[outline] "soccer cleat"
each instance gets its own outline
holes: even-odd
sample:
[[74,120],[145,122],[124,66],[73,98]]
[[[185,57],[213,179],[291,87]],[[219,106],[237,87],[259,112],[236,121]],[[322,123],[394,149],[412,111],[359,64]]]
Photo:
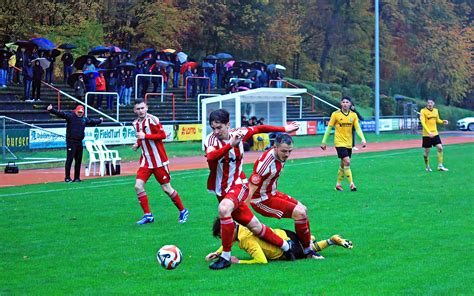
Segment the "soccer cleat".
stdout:
[[428,166],[426,166],[425,170],[428,172],[432,172],[432,169]]
[[81,179],[77,178],[78,179],[75,179],[71,182],[82,182]]
[[439,165],[437,169],[439,170],[437,171],[448,171],[450,170],[446,168],[442,165]]
[[290,261],[294,261],[296,260],[295,256],[292,251],[294,247],[294,242],[290,240],[287,240],[288,245],[289,243],[289,248],[288,250],[283,252],[284,256],[285,256],[286,260]]
[[186,209],[184,209],[181,213],[180,211],[179,219],[178,223],[184,223],[186,222],[189,215],[189,211]]
[[216,261],[209,265],[209,268],[214,270],[218,270],[227,268],[231,266],[231,261],[229,260],[227,260],[221,256],[218,257],[217,261]]
[[72,181],[72,179],[70,178],[65,178],[65,182],[67,183],[71,183]]
[[152,214],[151,213],[149,214],[145,214],[140,220],[136,222],[137,224],[142,225],[150,223],[153,223],[154,222],[154,218]]
[[357,189],[355,185],[354,184],[350,184],[350,190],[354,192],[358,190]]
[[326,259],[323,256],[317,253],[313,250],[310,250],[309,252],[305,254],[306,258],[308,259],[312,259],[321,260]]
[[351,241],[349,240],[347,240],[338,235],[334,235],[329,239],[336,245],[341,246],[345,248],[352,249],[353,247],[353,245]]
[[341,184],[337,184],[335,187],[335,190],[339,191],[343,191],[343,188]]

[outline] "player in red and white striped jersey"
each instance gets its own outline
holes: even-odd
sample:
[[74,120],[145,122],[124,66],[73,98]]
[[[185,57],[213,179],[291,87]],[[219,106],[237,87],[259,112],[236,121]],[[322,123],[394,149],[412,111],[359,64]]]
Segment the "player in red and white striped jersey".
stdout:
[[154,218],[149,207],[147,194],[144,189],[144,185],[152,174],[154,175],[156,180],[160,183],[162,190],[168,195],[180,212],[178,223],[186,223],[189,212],[183,205],[181,199],[176,190],[173,189],[170,183],[170,176],[168,166],[169,162],[164,148],[163,141],[167,136],[158,118],[152,115],[147,113],[148,107],[146,103],[141,100],[136,100],[134,107],[134,112],[139,116],[133,123],[136,133],[137,141],[131,149],[136,150],[141,146],[142,152],[140,159],[140,166],[137,172],[135,187],[136,193],[140,204],[144,212],[144,217],[137,222],[139,224],[145,224],[154,222]]
[[287,134],[283,133],[278,135],[275,139],[274,147],[268,150],[259,157],[255,163],[253,171],[249,181],[249,196],[251,205],[255,211],[266,217],[282,218],[292,218],[295,222],[295,231],[301,243],[308,258],[323,259],[323,257],[316,253],[311,247],[311,235],[309,223],[307,215],[307,208],[300,202],[284,193],[277,191],[277,187],[278,179],[285,164],[293,149],[293,139]]
[[229,113],[223,109],[212,111],[209,117],[209,124],[214,131],[206,137],[205,150],[210,172],[207,186],[208,190],[216,195],[219,202],[218,210],[221,226],[221,235],[223,251],[218,260],[210,265],[210,269],[222,269],[230,266],[231,250],[234,232],[234,220],[245,226],[261,238],[281,248],[289,259],[294,259],[290,249],[290,245],[257,219],[245,202],[248,196],[247,180],[242,168],[244,151],[243,143],[254,134],[269,132],[292,132],[298,130],[298,125],[293,123],[283,127],[270,126],[264,125],[234,129],[230,129]]

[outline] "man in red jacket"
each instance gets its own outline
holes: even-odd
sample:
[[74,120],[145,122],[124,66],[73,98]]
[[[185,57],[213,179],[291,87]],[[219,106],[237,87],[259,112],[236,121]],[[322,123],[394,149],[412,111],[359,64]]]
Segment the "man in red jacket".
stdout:
[[[106,90],[106,81],[104,75],[103,71],[99,72],[99,76],[97,77],[96,78],[96,91],[99,92],[105,92]],[[101,102],[102,104],[103,95],[101,94],[100,93],[97,97],[97,106],[100,111],[101,109]]]
[[157,117],[147,113],[148,107],[146,103],[142,100],[136,100],[134,107],[134,112],[139,116],[133,123],[136,132],[137,142],[133,145],[132,149],[136,151],[140,146],[142,150],[142,154],[140,158],[140,166],[137,172],[135,187],[136,193],[140,204],[144,212],[144,216],[136,223],[141,225],[154,222],[154,218],[149,208],[147,195],[144,189],[145,184],[152,174],[154,175],[156,180],[160,183],[162,189],[170,198],[180,212],[178,222],[184,224],[187,220],[189,212],[183,205],[180,197],[177,192],[170,184],[170,175],[168,167],[169,162],[164,147],[163,142],[166,138],[166,134],[162,126]]

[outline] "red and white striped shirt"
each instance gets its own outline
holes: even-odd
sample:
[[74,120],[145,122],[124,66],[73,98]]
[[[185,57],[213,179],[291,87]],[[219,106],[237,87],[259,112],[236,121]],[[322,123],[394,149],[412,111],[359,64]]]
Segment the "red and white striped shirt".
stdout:
[[137,140],[137,142],[142,149],[142,154],[140,158],[140,167],[155,168],[161,167],[166,165],[169,163],[162,140],[166,139],[166,134],[158,118],[148,113],[143,120],[137,118],[133,123],[136,132],[145,132],[145,139],[141,140]]
[[[243,143],[255,134],[259,133],[274,132],[283,132],[285,131],[284,127],[261,125],[262,126],[244,127],[229,130],[229,134],[230,136],[236,133],[241,133],[244,135],[238,146],[232,147],[229,144],[231,136],[228,140],[221,140],[213,133],[209,134],[206,139],[205,145],[206,155],[210,172],[208,179],[207,187],[210,192],[220,196],[225,196],[233,185],[243,184],[247,183],[246,175],[243,170],[243,160],[244,150]],[[209,147],[213,147],[215,150],[209,153],[206,152]]]
[[277,193],[277,188],[278,178],[280,175],[285,163],[278,160],[276,156],[276,152],[274,148],[268,150],[259,157],[255,163],[252,174],[250,178],[250,182],[258,187],[251,198],[251,202],[261,202],[268,199]]

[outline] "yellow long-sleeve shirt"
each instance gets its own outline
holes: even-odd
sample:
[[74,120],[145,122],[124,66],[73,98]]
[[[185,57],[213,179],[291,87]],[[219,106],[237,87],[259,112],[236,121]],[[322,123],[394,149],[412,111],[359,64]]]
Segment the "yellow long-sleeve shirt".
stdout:
[[441,120],[439,116],[439,112],[437,108],[432,108],[434,109],[430,110],[425,107],[425,108],[421,109],[420,114],[420,121],[423,127],[423,136],[429,136],[429,132],[433,133],[436,137],[437,134],[438,136],[437,123],[442,124],[443,124],[443,120]]
[[326,144],[327,139],[333,126],[335,127],[334,143],[335,147],[341,147],[352,148],[352,130],[354,126],[356,132],[363,142],[365,138],[359,124],[358,118],[355,112],[349,110],[348,113],[345,113],[341,110],[337,110],[332,113],[329,123],[322,141],[322,144]]
[[[264,264],[268,263],[268,260],[277,260],[283,256],[283,252],[280,248],[260,239],[259,237],[254,235],[250,230],[243,226],[239,225],[237,237],[239,244],[239,248],[243,250],[252,256],[252,260],[240,260],[238,264]],[[285,240],[288,240],[289,238],[284,230],[278,229],[273,229],[274,232],[280,237]],[[222,253],[222,245],[217,251],[218,253]]]

